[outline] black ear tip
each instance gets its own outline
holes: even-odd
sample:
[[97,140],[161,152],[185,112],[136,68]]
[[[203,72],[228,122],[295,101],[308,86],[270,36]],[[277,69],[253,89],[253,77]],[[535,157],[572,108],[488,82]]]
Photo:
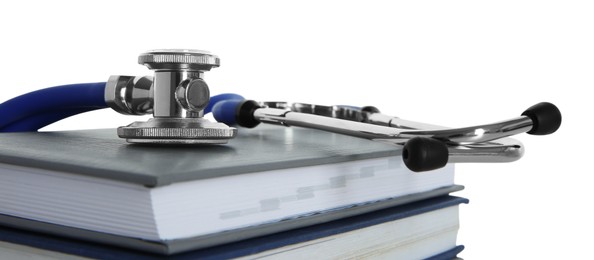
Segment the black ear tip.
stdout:
[[562,120],[562,116],[560,111],[554,104],[546,102],[542,102],[532,106],[521,114],[528,117],[533,121],[533,126],[531,130],[526,133],[534,135],[545,135],[553,133],[558,130],[561,124]]
[[250,100],[244,100],[237,108],[235,111],[236,115],[237,124],[243,127],[249,128],[253,128],[257,126],[260,122],[254,118],[254,111],[261,107],[256,101]]
[[407,141],[403,149],[402,156],[405,164],[411,171],[418,172],[427,171],[437,169],[444,167],[447,163],[449,154],[446,144],[438,140],[424,137],[415,137]]

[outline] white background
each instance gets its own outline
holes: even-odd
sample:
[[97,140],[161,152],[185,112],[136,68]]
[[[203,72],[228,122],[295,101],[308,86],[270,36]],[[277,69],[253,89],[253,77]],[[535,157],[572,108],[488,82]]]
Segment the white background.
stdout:
[[[296,1],[291,3],[276,1],[146,1],[135,3],[122,1],[89,3],[85,1],[9,1],[0,3],[0,76],[0,102],[29,91],[60,84],[105,81],[111,74],[146,75],[152,73],[136,62],[138,53],[154,48],[192,48],[209,50],[221,58],[223,66],[205,74],[212,93],[235,92],[256,100],[286,100],[326,104],[375,105],[384,112],[404,118],[441,125],[458,126],[490,122],[520,115],[524,109],[540,101],[548,101],[557,104],[564,116],[562,128],[552,136],[530,136],[524,134],[518,137],[526,146],[526,154],[520,161],[508,164],[457,165],[457,182],[467,188],[456,195],[470,198],[471,204],[462,206],[461,228],[458,241],[467,248],[460,256],[466,259],[566,259],[592,257],[591,238],[593,230],[592,138],[588,136],[592,128],[592,89],[594,81],[594,6],[586,1],[358,1]],[[51,130],[118,127],[137,119],[105,110],[74,117],[46,128]]]

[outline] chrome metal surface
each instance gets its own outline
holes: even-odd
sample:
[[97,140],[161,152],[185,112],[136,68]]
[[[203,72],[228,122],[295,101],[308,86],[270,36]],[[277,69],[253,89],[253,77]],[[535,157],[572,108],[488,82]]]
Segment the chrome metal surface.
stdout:
[[264,102],[259,102],[260,106],[266,107],[273,108],[283,109],[290,110],[291,106],[291,103],[287,102],[275,101],[266,101]]
[[200,79],[202,73],[198,71],[155,71],[155,79],[153,88],[154,92],[154,99],[153,116],[157,118],[169,118],[167,117],[176,118],[183,118],[183,107],[178,103],[178,99],[176,97],[176,91],[182,82],[188,80]]
[[[322,109],[318,111],[321,115],[295,112],[284,109],[272,108],[261,108],[254,111],[254,117],[260,122],[290,126],[298,126],[311,128],[384,142],[399,145],[403,145],[412,138],[417,136],[435,138],[443,141],[448,145],[449,155],[449,162],[509,162],[517,160],[523,155],[524,149],[522,144],[516,140],[504,137],[528,131],[532,128],[532,121],[524,116],[496,123],[463,128],[458,128],[435,130],[411,130],[351,121],[331,117]],[[314,113],[318,107],[311,107],[301,106],[299,110]]]
[[448,163],[481,163],[486,162],[490,163],[511,162],[518,160],[524,155],[524,147],[522,143],[512,138],[501,138],[495,142],[491,142],[454,146],[448,146],[449,156]]
[[[276,102],[278,107],[284,108],[283,113],[281,111],[265,110],[258,114],[264,121],[277,124],[296,125],[364,137],[376,136],[375,138],[409,139],[417,136],[434,138],[447,142],[460,144],[485,142],[529,131],[532,127],[532,120],[526,116],[522,116],[515,118],[495,123],[459,128],[449,128],[405,120],[377,113],[370,113],[343,106],[328,106],[300,103],[278,105],[282,102]],[[366,122],[363,124],[352,124],[341,119],[357,122]]]
[[314,104],[302,103],[295,103],[272,101],[267,101],[265,102],[260,102],[260,105],[270,108],[276,108],[288,110],[295,112],[318,115],[348,120],[353,121],[361,122],[365,121],[368,113],[346,106],[327,106]]
[[118,128],[118,135],[122,138],[126,138],[128,142],[136,143],[179,144],[218,144],[225,143],[236,135],[237,130],[220,123],[213,123],[203,118],[203,109],[207,106],[210,99],[210,92],[207,84],[202,78],[204,72],[220,65],[220,59],[208,52],[198,50],[172,49],[170,50],[153,50],[139,55],[138,62],[154,71],[154,78],[148,77],[112,76],[107,84],[105,98],[110,107],[121,113],[135,115],[152,113],[154,118],[146,122],[135,122],[127,126]]
[[401,119],[400,118],[387,115],[380,113],[366,113],[368,114],[366,122],[373,124],[386,126],[403,129],[417,130],[428,129],[438,130],[441,129],[449,129],[446,127],[423,123]]
[[[138,63],[144,65],[155,72],[154,84],[153,88],[154,98],[153,116],[157,118],[181,118],[188,114],[183,112],[184,108],[193,112],[199,112],[198,107],[201,107],[204,100],[208,100],[210,97],[201,96],[210,93],[207,91],[191,91],[191,94],[200,95],[195,97],[187,96],[187,90],[182,97],[176,98],[176,92],[179,87],[186,89],[193,80],[201,80],[204,72],[220,65],[220,59],[216,56],[206,51],[182,49],[168,49],[164,50],[153,50],[139,55]],[[193,84],[199,84],[204,82],[197,81]],[[199,103],[199,106],[195,106],[194,102]],[[196,113],[192,113],[189,115],[196,115]],[[197,89],[192,87],[189,89]],[[185,103],[186,107],[182,107]]]
[[177,88],[175,94],[178,102],[185,110],[198,113],[202,111],[208,104],[210,99],[210,94],[208,86],[205,81],[199,78],[194,78],[192,79],[187,79],[181,82]]
[[109,107],[120,113],[130,115],[143,115],[152,113],[152,98],[151,93],[152,77],[148,76],[139,77],[116,75],[110,77],[106,85],[105,96],[105,100]]
[[401,131],[399,134],[400,137],[409,138],[420,136],[429,137],[453,143],[465,144],[468,143],[478,143],[490,141],[517,134],[529,131],[533,125],[532,120],[526,116],[521,116],[519,117],[494,123],[461,128],[456,128],[433,130],[413,130]]
[[237,132],[236,128],[229,127],[221,123],[214,123],[202,118],[153,118],[146,122],[135,122],[127,126],[118,128],[117,132],[119,137],[127,139],[128,142],[135,143],[172,144],[223,144],[228,142],[228,140],[236,136]]
[[138,63],[146,66],[152,70],[184,70],[205,71],[209,71],[211,68],[220,66],[220,60],[218,56],[214,55],[207,51],[202,50],[182,49],[158,49],[149,51],[148,51],[139,55]]
[[[512,138],[506,137],[490,142],[463,145],[449,144],[448,146],[448,163],[489,163],[512,162],[520,159],[524,153],[524,147],[522,143]],[[404,145],[409,139],[402,138],[404,139],[371,139],[374,141],[397,145]]]
[[362,122],[377,125],[386,126],[403,129],[435,129],[448,129],[446,127],[428,124],[401,119],[397,117],[387,115],[380,113],[373,113],[363,111],[359,108],[351,106],[327,106],[315,104],[280,102],[261,102],[260,105],[272,108],[280,108],[296,112],[312,114],[330,117],[352,121],[358,122]]
[[298,126],[311,128],[360,137],[370,139],[374,139],[378,138],[383,139],[390,139],[398,137],[398,129],[363,123],[339,119],[331,117],[288,111],[283,109],[267,108],[261,108],[254,111],[254,116],[258,121],[267,123],[291,126]]
[[341,119],[358,122],[363,122],[367,121],[367,113],[360,110],[355,109],[349,106],[327,106],[314,104],[300,103],[293,103],[290,110],[296,112],[312,114]]

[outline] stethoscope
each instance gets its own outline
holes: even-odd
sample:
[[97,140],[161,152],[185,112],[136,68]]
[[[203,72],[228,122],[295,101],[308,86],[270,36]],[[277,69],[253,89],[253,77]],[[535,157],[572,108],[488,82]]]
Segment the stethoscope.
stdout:
[[[0,104],[0,132],[36,131],[44,126],[76,114],[109,107],[122,114],[137,115],[154,114],[152,119],[117,128],[117,135],[131,143],[169,145],[224,144],[237,135],[236,125],[251,128],[263,123],[304,127],[353,136],[403,146],[402,157],[408,168],[417,172],[441,168],[448,163],[477,162],[510,162],[522,158],[524,145],[508,136],[526,132],[533,135],[546,135],[555,132],[560,126],[562,119],[560,111],[555,105],[545,102],[534,105],[523,112],[521,116],[495,123],[461,128],[449,128],[405,120],[383,114],[375,107],[327,106],[302,103],[272,102],[259,102],[248,100],[237,94],[219,94],[211,97],[209,88],[203,79],[203,73],[221,64],[219,58],[205,51],[189,50],[154,50],[139,55],[139,63],[155,71],[154,76],[111,76],[107,82],[67,85],[44,89],[25,94]],[[202,116],[211,112],[218,122],[212,122]]]

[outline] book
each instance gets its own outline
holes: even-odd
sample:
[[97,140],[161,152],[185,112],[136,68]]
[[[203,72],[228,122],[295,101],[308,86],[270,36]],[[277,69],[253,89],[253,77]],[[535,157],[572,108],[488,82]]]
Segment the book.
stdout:
[[[310,226],[218,246],[167,256],[167,259],[293,259],[297,258],[312,259],[356,259],[373,257],[387,259],[453,259],[464,247],[456,245],[456,237],[459,224],[458,205],[469,201],[463,198],[448,196],[442,196],[416,202]],[[104,259],[160,259],[164,256],[55,236],[4,227],[0,227],[0,250],[0,256],[7,257],[42,256],[58,258],[77,256]]]
[[454,184],[454,165],[430,172],[412,173],[402,164],[401,148],[383,143],[315,130],[274,126],[264,126],[254,129],[241,129],[240,134],[227,145],[194,147],[131,145],[117,137],[114,129],[29,133],[0,133],[0,224],[164,254],[171,254],[218,245],[329,221],[453,192],[463,188]]

